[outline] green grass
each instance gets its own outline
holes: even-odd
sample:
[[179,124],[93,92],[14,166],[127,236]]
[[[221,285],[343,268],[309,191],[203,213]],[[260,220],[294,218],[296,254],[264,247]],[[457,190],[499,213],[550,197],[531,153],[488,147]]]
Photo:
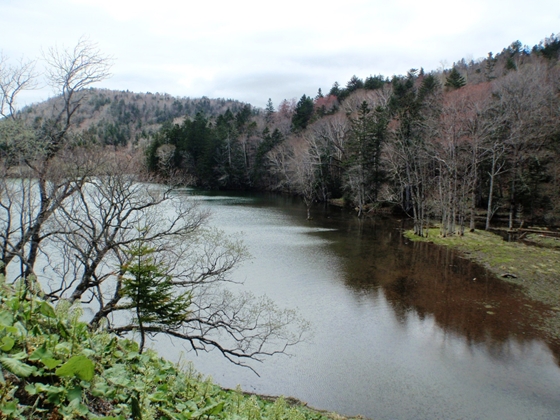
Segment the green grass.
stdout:
[[19,285],[15,286],[5,284],[2,279],[0,286],[0,418],[13,419],[103,419],[107,420],[198,419],[345,419],[340,416],[311,409],[297,400],[244,394],[240,389],[232,390],[223,389],[187,365],[182,368],[161,358],[152,350],[139,354],[138,344],[100,331],[91,331],[81,320],[81,308],[61,301],[55,308]]
[[560,249],[560,238],[536,234],[533,233],[526,236],[524,240],[528,243],[543,247],[555,249]]

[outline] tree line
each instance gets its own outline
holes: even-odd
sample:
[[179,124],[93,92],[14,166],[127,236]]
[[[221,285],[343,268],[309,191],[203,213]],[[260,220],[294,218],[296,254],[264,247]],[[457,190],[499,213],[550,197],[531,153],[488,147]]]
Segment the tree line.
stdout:
[[390,78],[371,76],[364,81],[354,75],[344,88],[336,82],[326,96],[320,90],[315,98],[303,95],[298,102],[284,100],[276,110],[270,99],[264,111],[248,106],[234,114],[230,110],[212,120],[201,114],[180,124],[167,124],[154,137],[147,151],[149,169],[159,173],[183,172],[190,175],[194,183],[203,187],[235,189],[259,189],[299,194],[310,209],[313,202],[344,198],[361,216],[383,207],[399,208],[413,219],[416,233],[422,236],[428,224],[438,222],[444,236],[475,228],[476,223],[488,229],[497,214],[503,217],[510,228],[529,223],[556,224],[560,221],[559,122],[560,107],[559,38],[553,35],[531,49],[517,41],[499,53],[477,62],[461,60],[451,68],[428,72],[412,68],[407,74]]

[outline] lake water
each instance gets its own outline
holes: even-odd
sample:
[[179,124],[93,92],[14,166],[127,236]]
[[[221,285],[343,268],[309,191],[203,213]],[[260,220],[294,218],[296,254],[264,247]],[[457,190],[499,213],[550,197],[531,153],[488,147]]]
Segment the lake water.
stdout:
[[234,277],[256,294],[266,294],[282,307],[296,308],[312,325],[313,337],[291,349],[292,357],[278,356],[255,366],[261,377],[248,370],[230,364],[215,352],[197,355],[185,351],[182,344],[161,339],[155,346],[162,355],[174,360],[191,360],[199,371],[210,376],[222,386],[233,388],[239,384],[245,391],[296,397],[313,407],[352,416],[360,414],[370,419],[560,419],[560,374],[557,345],[545,341],[538,329],[538,321],[527,314],[527,308],[536,304],[524,299],[514,287],[494,279],[478,267],[450,251],[427,244],[410,243],[401,236],[402,221],[388,217],[359,221],[343,209],[316,207],[313,212],[313,220],[307,222],[305,207],[296,199],[267,195],[203,194],[190,197],[213,210],[212,224],[229,233],[240,232],[253,258],[236,271]]

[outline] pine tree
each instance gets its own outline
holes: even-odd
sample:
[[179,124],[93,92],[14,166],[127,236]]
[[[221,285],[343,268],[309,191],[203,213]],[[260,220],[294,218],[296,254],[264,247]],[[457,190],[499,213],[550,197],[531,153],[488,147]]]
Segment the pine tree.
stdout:
[[275,111],[275,109],[272,101],[271,98],[269,98],[265,109],[265,118],[266,122],[270,124],[272,121]]
[[188,291],[178,294],[170,276],[166,274],[166,267],[161,263],[156,262],[154,256],[156,250],[140,243],[129,251],[129,261],[121,267],[122,273],[122,295],[130,300],[130,308],[135,312],[135,318],[140,334],[140,354],[144,348],[146,332],[147,330],[154,331],[159,326],[164,326],[168,330],[178,329],[188,317],[191,297]]
[[313,116],[314,110],[314,103],[312,98],[307,96],[304,94],[298,102],[292,119],[292,124],[295,130],[301,130],[305,129],[311,120]]
[[450,73],[446,80],[445,86],[454,89],[458,89],[467,84],[465,79],[459,72],[456,68],[453,68]]
[[498,59],[494,58],[492,51],[488,53],[488,58],[486,59],[485,70],[484,74],[485,74],[487,80],[489,81],[494,79],[497,77],[493,74],[494,72],[494,68],[497,60]]
[[379,107],[371,110],[365,100],[358,109],[357,118],[351,118],[352,129],[347,144],[348,157],[345,163],[346,169],[346,189],[358,210],[358,216],[362,216],[366,203],[377,201],[377,193],[383,177],[383,172],[381,168],[381,149],[386,137],[386,131],[388,122],[385,108]]
[[329,92],[329,95],[332,95],[338,97],[340,96],[341,90],[340,86],[338,82],[335,82]]

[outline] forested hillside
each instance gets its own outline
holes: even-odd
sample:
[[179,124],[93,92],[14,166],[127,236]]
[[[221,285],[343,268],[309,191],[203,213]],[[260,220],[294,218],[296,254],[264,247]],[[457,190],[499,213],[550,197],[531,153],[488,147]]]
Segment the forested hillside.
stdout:
[[[509,228],[525,223],[558,224],[560,220],[560,167],[558,163],[560,143],[560,67],[559,63],[560,37],[553,35],[530,49],[517,41],[498,53],[476,61],[458,60],[451,68],[428,71],[421,68],[409,70],[406,75],[353,77],[344,85],[335,82],[329,91],[273,104],[270,100],[264,110],[234,100],[177,98],[166,94],[143,94],[95,89],[76,90],[73,98],[80,105],[72,110],[72,131],[79,135],[80,142],[119,146],[146,146],[147,168],[164,176],[177,172],[187,176],[191,183],[206,188],[271,190],[301,195],[309,208],[313,202],[342,198],[361,216],[380,207],[400,208],[415,219],[415,232],[421,235],[426,224],[439,221],[444,235],[474,227],[476,221],[488,228],[496,214],[507,217]],[[40,127],[56,115],[63,104],[61,96],[26,108],[17,114],[28,126]]]
[[[219,99],[174,97],[168,94],[154,93],[137,93],[104,89],[90,88],[79,93],[75,100],[80,101],[80,106],[73,116],[76,127],[86,138],[98,141],[102,144],[120,146],[138,142],[140,138],[148,138],[160,128],[162,123],[195,116],[199,112],[209,117],[213,117],[224,113],[227,109],[236,110],[242,108],[244,104],[234,100]],[[28,121],[40,124],[42,120],[52,118],[62,106],[62,98],[58,96],[45,101],[25,108],[21,111],[21,116]],[[85,100],[81,101],[81,96],[85,96]]]
[[558,224],[560,220],[560,96],[559,38],[553,35],[530,49],[517,41],[499,53],[478,61],[461,60],[448,69],[427,72],[422,69],[412,69],[405,75],[391,77],[369,76],[364,80],[354,75],[344,87],[335,82],[327,95],[319,91],[315,98],[304,95],[297,101],[284,101],[276,107],[270,101],[264,112],[255,112],[248,106],[236,112],[229,110],[216,118],[200,114],[179,124],[166,124],[154,138],[147,152],[150,169],[164,173],[174,170],[186,172],[201,186],[215,188],[255,188],[300,194],[309,207],[312,202],[344,197],[362,215],[381,206],[399,206],[415,220],[415,232],[420,235],[429,222],[441,222],[443,235],[473,228],[477,219],[488,227],[497,212],[508,216],[510,228],[531,222]]

